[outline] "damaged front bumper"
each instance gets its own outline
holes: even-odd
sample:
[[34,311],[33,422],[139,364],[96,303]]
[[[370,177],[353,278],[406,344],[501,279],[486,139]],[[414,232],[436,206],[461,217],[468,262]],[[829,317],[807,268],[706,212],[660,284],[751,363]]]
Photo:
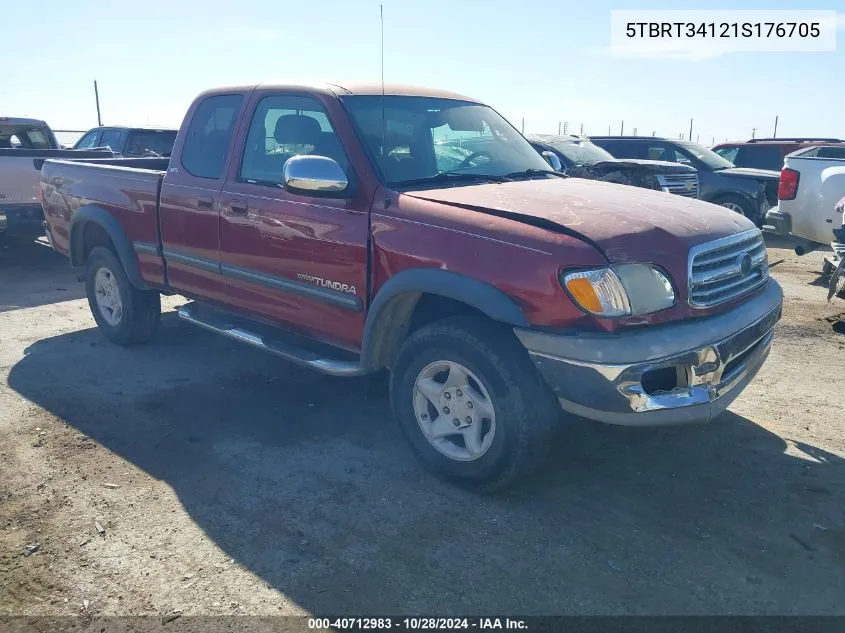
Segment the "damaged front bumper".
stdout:
[[620,425],[661,425],[708,421],[722,413],[754,377],[768,356],[776,323],[781,316],[782,290],[775,280],[769,279],[761,293],[726,313],[685,322],[650,327],[617,334],[585,333],[562,335],[517,328],[515,332],[543,377],[553,390],[565,411],[593,420]]

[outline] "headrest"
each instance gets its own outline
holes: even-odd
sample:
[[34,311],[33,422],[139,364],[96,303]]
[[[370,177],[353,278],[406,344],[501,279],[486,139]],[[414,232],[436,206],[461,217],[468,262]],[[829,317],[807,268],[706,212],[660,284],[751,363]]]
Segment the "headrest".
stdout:
[[315,145],[320,137],[321,131],[319,123],[312,117],[301,115],[290,114],[281,116],[277,121],[274,132],[274,139],[281,144],[308,144]]

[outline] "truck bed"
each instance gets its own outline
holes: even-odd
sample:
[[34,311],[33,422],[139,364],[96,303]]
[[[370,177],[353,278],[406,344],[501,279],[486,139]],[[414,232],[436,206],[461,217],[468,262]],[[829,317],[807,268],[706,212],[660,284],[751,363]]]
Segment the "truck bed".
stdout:
[[37,150],[19,148],[15,149],[0,149],[0,232],[7,232],[11,235],[26,237],[34,237],[43,233],[42,223],[43,219],[41,204],[38,194],[39,188],[39,172],[45,160],[53,158],[81,158],[86,159],[110,157],[114,154],[108,150],[82,151],[55,149]]
[[790,217],[791,231],[794,235],[817,243],[828,244],[834,240],[832,230],[841,228],[843,220],[841,213],[835,209],[836,205],[845,195],[845,159],[805,156],[800,153],[787,155],[784,168],[799,172],[797,195],[792,200],[779,200],[778,212]]
[[[158,221],[158,202],[162,179],[167,169],[168,159],[122,159],[109,158],[84,161],[47,160],[41,170],[41,186],[44,213],[50,238],[55,249],[69,256],[69,241],[75,218],[80,214],[110,215],[117,229],[131,236],[133,240],[150,244],[159,244]],[[163,261],[159,252],[133,252],[138,259],[142,277],[155,281],[163,278]],[[83,245],[85,240],[79,240],[78,244]]]

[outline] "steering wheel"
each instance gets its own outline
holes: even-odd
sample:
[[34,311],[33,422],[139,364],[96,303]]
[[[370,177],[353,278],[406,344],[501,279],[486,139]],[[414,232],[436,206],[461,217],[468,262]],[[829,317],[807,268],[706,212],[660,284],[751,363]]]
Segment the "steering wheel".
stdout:
[[459,170],[467,166],[474,159],[480,156],[486,156],[492,160],[492,157],[489,152],[485,151],[477,151],[479,152],[474,152],[461,161],[459,165],[454,169]]

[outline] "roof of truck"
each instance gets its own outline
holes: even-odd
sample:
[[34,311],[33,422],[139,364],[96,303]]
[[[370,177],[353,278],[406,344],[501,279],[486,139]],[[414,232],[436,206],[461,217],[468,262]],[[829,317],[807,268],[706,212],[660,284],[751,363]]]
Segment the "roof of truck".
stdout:
[[339,83],[302,81],[287,83],[275,82],[264,82],[254,85],[229,86],[212,89],[204,92],[202,96],[238,91],[247,91],[258,88],[265,90],[283,90],[298,89],[338,96],[347,95],[358,95],[379,96],[383,93],[388,96],[419,96],[459,100],[480,103],[477,99],[449,91],[402,84],[383,84],[376,82],[345,82]]
[[0,116],[0,124],[5,125],[25,125],[46,126],[46,122],[42,120],[23,117],[6,117]]

